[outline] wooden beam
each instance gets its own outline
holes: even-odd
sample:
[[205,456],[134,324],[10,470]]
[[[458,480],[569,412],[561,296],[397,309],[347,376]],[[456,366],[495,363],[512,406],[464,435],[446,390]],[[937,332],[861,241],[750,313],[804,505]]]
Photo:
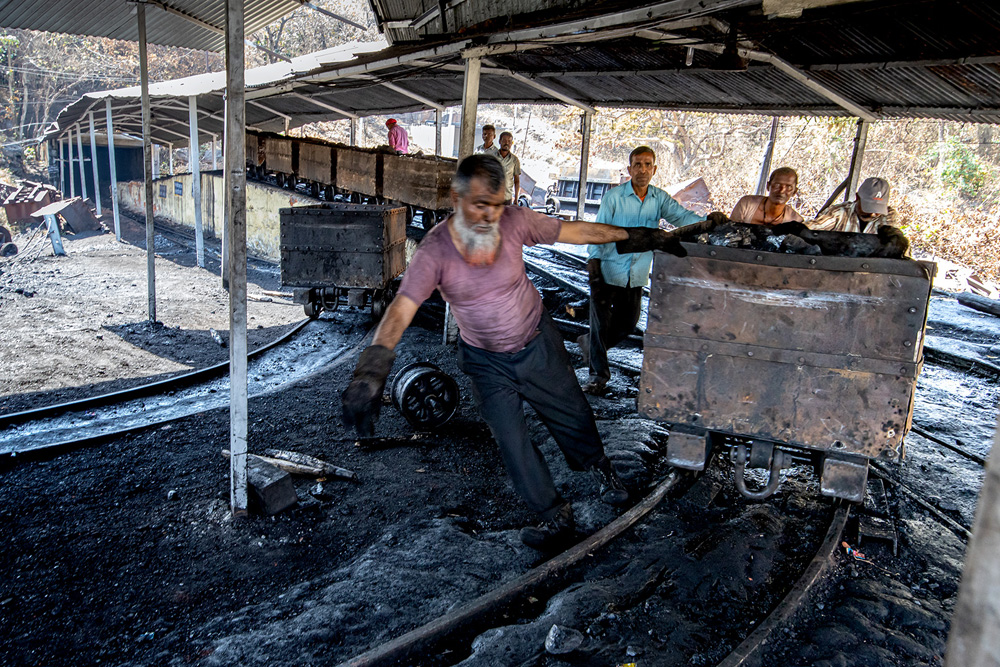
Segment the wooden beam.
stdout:
[[427,105],[431,108],[442,111],[445,109],[445,106],[395,84],[388,82],[381,82],[382,86]]
[[534,88],[564,103],[579,108],[584,111],[592,114],[597,112],[595,108],[564,93],[549,85],[544,84],[521,74],[508,70],[503,70],[503,75],[514,79],[524,84]]
[[96,135],[93,110],[89,112],[89,131],[90,147],[92,163],[92,172],[95,192],[94,198],[96,209],[96,214],[99,218],[102,214],[102,209],[99,182],[99,172],[97,156],[97,152]]
[[291,92],[290,96],[300,99],[316,106],[339,114],[350,119],[356,119],[360,117],[352,112],[336,107],[316,98],[312,98],[297,92]]
[[200,156],[200,145],[198,127],[197,97],[192,95],[188,98],[189,102],[189,164],[191,169],[192,179],[191,195],[194,203],[195,234],[196,244],[196,262],[199,267],[204,268],[205,264],[201,181]]
[[108,141],[109,162],[110,172],[110,193],[112,201],[112,208],[115,233],[117,241],[121,242],[121,231],[119,207],[117,195],[117,182],[116,159],[114,145],[114,133],[112,117],[112,107],[110,98],[106,98],[105,102],[106,120],[106,126]]

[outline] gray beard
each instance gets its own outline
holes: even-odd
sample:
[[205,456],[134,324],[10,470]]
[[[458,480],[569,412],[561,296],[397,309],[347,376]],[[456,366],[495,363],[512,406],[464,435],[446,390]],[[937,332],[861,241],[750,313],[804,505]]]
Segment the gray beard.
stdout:
[[469,228],[465,223],[464,217],[460,210],[454,213],[455,228],[463,250],[462,254],[466,262],[475,266],[483,266],[492,264],[495,259],[497,250],[500,244],[499,224],[493,225],[490,233],[479,233]]

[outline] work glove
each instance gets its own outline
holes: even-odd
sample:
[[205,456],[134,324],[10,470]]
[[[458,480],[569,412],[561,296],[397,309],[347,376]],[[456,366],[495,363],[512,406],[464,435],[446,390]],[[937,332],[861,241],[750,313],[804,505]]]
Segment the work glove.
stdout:
[[688,254],[681,244],[678,232],[667,232],[658,228],[642,227],[628,227],[624,228],[628,234],[627,240],[616,241],[616,249],[619,254],[639,253],[658,250],[672,254],[678,257],[684,257]]
[[371,437],[382,406],[382,396],[385,384],[395,358],[395,351],[380,345],[372,345],[365,349],[361,354],[353,376],[353,380],[342,395],[343,418],[346,426],[355,428],[359,437]]
[[601,269],[601,259],[593,258],[588,260],[586,267],[588,274],[588,283],[592,289],[603,284],[603,277]]

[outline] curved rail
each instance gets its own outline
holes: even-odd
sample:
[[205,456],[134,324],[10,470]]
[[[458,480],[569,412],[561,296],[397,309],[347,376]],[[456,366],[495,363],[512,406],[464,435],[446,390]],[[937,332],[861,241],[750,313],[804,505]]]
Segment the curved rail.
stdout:
[[[0,453],[0,466],[10,466],[22,461],[44,459],[74,450],[108,441],[123,435],[174,422],[211,409],[216,409],[217,405],[202,405],[196,409],[177,412],[165,417],[154,415],[141,421],[117,428],[54,442],[43,442]],[[348,358],[367,340],[367,333],[359,343],[345,345],[334,358],[323,362],[322,368],[328,370]],[[276,346],[281,342],[284,342],[312,319],[297,325],[296,330],[260,349],[254,352],[259,353]],[[291,382],[300,380],[308,375],[294,378]],[[161,386],[162,382],[146,386]],[[309,375],[319,371],[313,369]],[[111,405],[124,405],[119,402]]]
[[[64,412],[104,406],[150,395],[214,377],[220,374],[229,367],[229,361],[218,364],[127,389],[48,406],[43,406],[19,412],[0,415],[0,429],[30,420],[51,417]],[[306,318],[298,323],[285,334],[275,340],[248,353],[247,358],[252,359],[288,341],[303,329],[312,319]]]
[[874,461],[869,461],[874,474],[897,488],[905,495],[929,512],[933,517],[963,540],[968,541],[972,534],[969,528],[949,517],[907,485],[890,474],[881,465]]
[[682,477],[676,470],[670,473],[648,496],[617,519],[593,535],[568,550],[496,589],[396,639],[376,647],[343,663],[338,667],[370,667],[390,664],[404,659],[418,649],[468,625],[485,614],[522,596],[554,574],[580,561],[618,536],[654,509]]
[[803,574],[778,605],[757,628],[720,663],[716,667],[742,667],[768,641],[774,631],[782,627],[800,606],[828,567],[839,543],[849,515],[849,507],[840,507],[836,511],[821,546]]

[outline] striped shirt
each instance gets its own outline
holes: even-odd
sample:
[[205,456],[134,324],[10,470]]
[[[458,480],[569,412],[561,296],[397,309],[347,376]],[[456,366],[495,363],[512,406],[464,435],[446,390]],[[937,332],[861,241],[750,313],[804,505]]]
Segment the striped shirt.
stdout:
[[[702,221],[706,218],[685,208],[663,190],[650,185],[644,200],[639,200],[630,181],[609,190],[603,197],[596,221],[621,227],[644,227],[658,228],[660,218],[678,227]],[[603,277],[606,283],[623,287],[640,287],[648,284],[653,252],[622,254],[617,253],[614,243],[587,246],[589,258],[600,259]]]

